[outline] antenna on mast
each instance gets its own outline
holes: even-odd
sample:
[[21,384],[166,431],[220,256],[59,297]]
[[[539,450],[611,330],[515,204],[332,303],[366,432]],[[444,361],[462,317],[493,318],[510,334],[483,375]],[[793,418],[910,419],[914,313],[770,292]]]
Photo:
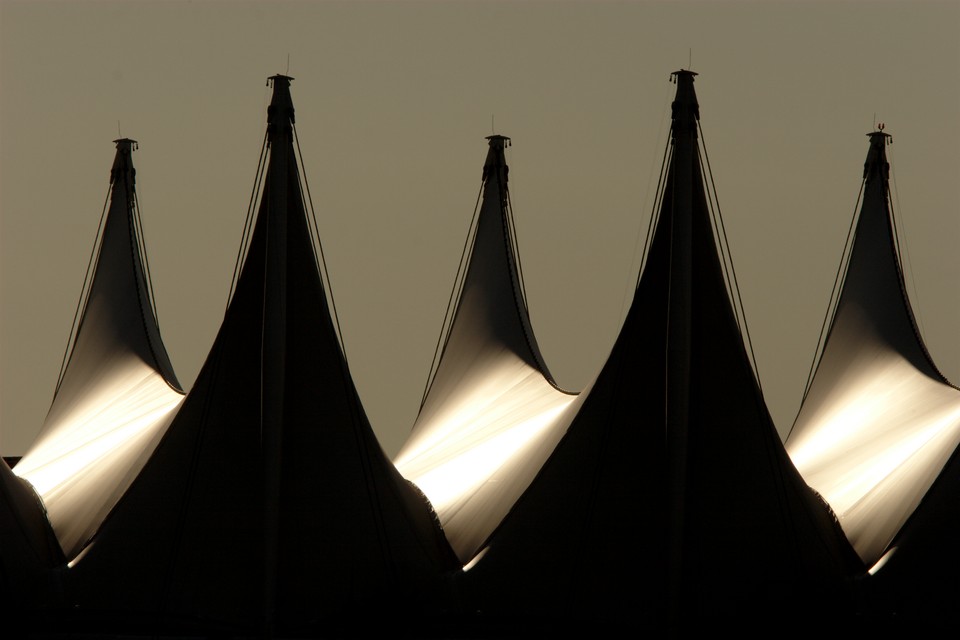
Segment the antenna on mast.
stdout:
[[289,75],[290,57],[289,51],[287,55],[287,59],[286,70],[285,75]]
[[495,132],[494,115],[495,114],[491,114],[491,135],[495,135],[496,131]]
[[692,48],[691,46],[688,50],[688,69],[692,70]]

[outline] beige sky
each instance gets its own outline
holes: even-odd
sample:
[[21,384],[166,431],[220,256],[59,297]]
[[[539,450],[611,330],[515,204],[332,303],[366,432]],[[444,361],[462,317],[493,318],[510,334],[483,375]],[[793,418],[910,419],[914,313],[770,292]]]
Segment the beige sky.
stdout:
[[140,140],[135,160],[145,236],[164,339],[182,383],[191,384],[220,326],[264,130],[268,75],[289,71],[301,145],[353,377],[387,454],[394,454],[413,423],[473,208],[491,126],[514,141],[508,156],[513,204],[532,320],[545,358],[561,386],[579,390],[601,367],[629,303],[669,123],[670,72],[692,64],[704,134],[769,408],[783,434],[797,409],[858,193],[868,134],[877,119],[891,132],[895,205],[901,217],[909,292],[932,357],[949,379],[960,383],[960,258],[955,250],[960,224],[960,2],[191,2],[61,2],[0,0],[0,453],[22,454],[37,433],[49,404],[103,204],[117,135]]

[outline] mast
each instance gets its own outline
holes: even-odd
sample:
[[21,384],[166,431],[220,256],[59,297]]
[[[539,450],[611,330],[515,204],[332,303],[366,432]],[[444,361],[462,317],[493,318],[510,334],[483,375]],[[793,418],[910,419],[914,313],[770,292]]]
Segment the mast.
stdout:
[[291,162],[293,158],[293,124],[295,119],[290,90],[291,76],[276,75],[269,78],[274,92],[268,110],[267,134],[270,151],[269,169],[266,177],[264,213],[267,217],[267,241],[265,270],[261,392],[262,400],[260,420],[263,443],[265,532],[264,541],[264,609],[266,633],[272,633],[276,613],[277,563],[281,474],[284,393],[286,388],[287,310],[287,217]]
[[[680,567],[683,561],[684,519],[690,392],[692,297],[692,230],[694,179],[699,177],[695,164],[699,107],[693,85],[696,72],[681,70],[672,74],[678,87],[672,107],[671,143],[673,147],[671,166],[673,211],[671,216],[672,236],[669,282],[670,292],[667,310],[666,411],[665,432],[670,477],[668,482],[671,492],[668,520],[669,524],[670,565]],[[671,572],[669,584],[670,603],[679,603],[680,572]]]

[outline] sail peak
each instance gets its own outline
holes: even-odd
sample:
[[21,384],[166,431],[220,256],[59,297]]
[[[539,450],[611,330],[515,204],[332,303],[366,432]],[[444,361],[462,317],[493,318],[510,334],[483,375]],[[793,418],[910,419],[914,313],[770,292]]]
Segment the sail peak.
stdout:
[[281,132],[289,132],[295,122],[295,112],[290,94],[290,84],[294,77],[278,74],[268,78],[267,84],[273,88],[273,94],[268,110],[268,134],[272,137]]
[[674,135],[682,131],[689,131],[696,135],[697,123],[700,117],[699,106],[693,85],[694,79],[698,74],[692,71],[682,69],[671,74],[671,80],[677,84],[677,90],[675,99],[672,104],[672,118],[673,122],[672,129]]
[[511,138],[501,135],[495,134],[486,137],[489,145],[489,151],[483,167],[483,177],[484,181],[488,177],[490,170],[495,168],[502,170],[501,179],[505,184],[507,180],[507,166],[504,153],[506,148],[511,147]]
[[485,137],[489,141],[489,145],[492,147],[498,146],[501,149],[509,147],[511,144],[511,137],[495,134]]
[[115,158],[114,163],[111,169],[111,183],[116,183],[118,178],[122,173],[126,173],[131,187],[135,182],[136,171],[132,163],[132,152],[138,149],[138,141],[127,138],[120,138],[113,141],[116,145],[117,152]]
[[887,162],[885,148],[887,145],[892,144],[892,136],[883,131],[884,125],[881,123],[876,131],[866,134],[870,139],[870,146],[864,167],[864,179],[868,178],[873,171],[883,171],[882,175],[885,180],[889,177],[889,163]]

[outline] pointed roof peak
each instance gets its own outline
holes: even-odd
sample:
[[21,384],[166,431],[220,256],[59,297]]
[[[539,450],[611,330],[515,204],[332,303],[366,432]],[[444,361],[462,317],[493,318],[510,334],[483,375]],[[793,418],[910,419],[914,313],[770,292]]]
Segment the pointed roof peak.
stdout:
[[889,174],[889,164],[887,161],[885,147],[892,143],[892,136],[883,131],[884,127],[883,123],[879,123],[878,130],[866,134],[870,139],[870,146],[864,168],[864,178],[866,179],[874,171],[878,172],[886,179]]
[[511,146],[511,139],[510,137],[497,134],[492,134],[494,135],[486,136],[486,138],[489,142],[490,147],[498,147],[501,149],[507,148]]
[[[505,149],[510,147],[512,143],[511,138],[501,135],[495,134],[486,137],[489,144],[489,151],[484,164],[484,178],[485,180],[490,169],[495,167],[502,168],[507,168],[504,152]],[[505,173],[502,179],[506,180]]]
[[295,113],[290,92],[290,84],[293,78],[285,75],[278,74],[268,78],[267,85],[273,87],[273,94],[268,110],[268,133],[274,134],[283,131],[290,131],[295,120]]
[[111,183],[116,183],[118,177],[126,171],[129,175],[130,185],[134,184],[136,172],[132,163],[132,152],[138,149],[138,141],[127,138],[120,138],[113,141],[115,143],[117,151],[111,171]]
[[866,134],[871,140],[871,144],[879,144],[881,140],[887,139],[887,144],[892,143],[892,135],[884,132],[886,123],[880,122],[875,125],[875,130],[867,134]]
[[115,143],[118,150],[138,150],[138,141],[128,138],[120,138],[113,141]]
[[681,131],[691,131],[696,132],[696,123],[699,119],[699,106],[693,85],[694,79],[698,74],[692,71],[682,69],[671,74],[671,79],[677,86],[676,97],[672,104],[672,115],[673,125],[672,129],[675,134]]
[[872,146],[884,146],[888,144],[892,144],[892,135],[884,132],[884,124],[880,123],[877,130],[866,134],[870,139]]

